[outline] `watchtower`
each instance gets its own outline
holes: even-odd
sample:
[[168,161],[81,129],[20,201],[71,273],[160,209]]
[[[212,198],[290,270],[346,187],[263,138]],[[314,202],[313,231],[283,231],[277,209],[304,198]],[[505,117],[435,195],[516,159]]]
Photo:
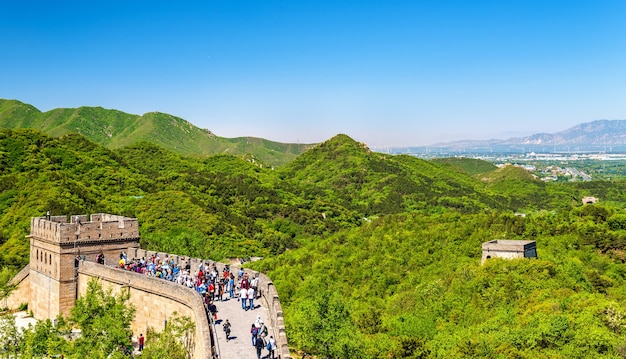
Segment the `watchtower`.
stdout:
[[536,245],[536,241],[526,240],[510,240],[498,239],[482,243],[482,263],[491,258],[503,258],[507,259],[520,258],[537,258]]
[[117,262],[121,252],[133,248],[139,248],[140,238],[137,219],[114,215],[100,213],[89,216],[85,215],[63,216],[51,216],[31,218],[30,240],[29,307],[37,319],[54,319],[60,314],[67,316],[74,305],[77,297],[76,273],[75,262],[78,258],[83,259],[95,260],[95,256],[100,253],[104,254],[106,262]]

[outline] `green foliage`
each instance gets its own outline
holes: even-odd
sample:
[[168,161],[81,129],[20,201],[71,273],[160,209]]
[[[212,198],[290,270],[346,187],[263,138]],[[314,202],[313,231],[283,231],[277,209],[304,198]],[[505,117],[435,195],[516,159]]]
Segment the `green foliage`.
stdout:
[[115,110],[111,110],[100,107],[83,107],[72,109],[55,109],[43,113],[32,106],[13,100],[0,99],[0,127],[9,129],[30,128],[42,131],[52,136],[61,136],[76,132],[94,142],[112,149],[128,146],[145,141],[149,141],[159,146],[181,154],[203,156],[224,153],[240,156],[251,156],[258,159],[262,162],[277,166],[285,164],[310,147],[310,145],[296,144],[284,144],[253,137],[237,138],[222,138],[205,129],[201,129],[182,119],[168,114],[153,112],[147,113],[141,116],[128,114]]
[[11,280],[17,272],[9,267],[2,267],[0,270],[0,299],[6,298],[15,288],[15,285],[11,284]]
[[40,321],[36,323],[34,327],[30,327],[24,331],[24,342],[21,353],[24,358],[40,358],[49,355],[58,355],[63,353],[70,354],[72,349],[70,343],[65,337],[69,337],[70,330],[63,318],[59,317],[57,321],[57,325],[53,326],[51,320]]
[[[127,303],[128,295],[123,293],[116,296],[103,289],[95,278],[89,282],[86,294],[79,298],[68,319],[59,316],[54,326],[50,320],[40,321],[28,328],[22,333],[15,328],[15,319],[11,314],[0,318],[0,343],[7,353],[19,354],[24,358],[39,358],[62,354],[67,358],[128,358],[132,357],[130,324],[134,318],[135,309]],[[162,332],[158,333],[150,329],[147,336],[146,345],[141,357],[148,358],[158,358],[187,359],[191,358],[194,345],[195,324],[187,317],[181,317],[174,313],[173,317]],[[80,329],[80,334],[74,334],[71,329]]]
[[448,158],[441,158],[433,159],[433,162],[438,163],[446,164],[452,169],[456,168],[457,169],[472,176],[476,176],[488,173],[497,170],[497,167],[493,164],[489,162],[477,159],[458,157],[452,157]]
[[23,338],[22,334],[17,327],[15,317],[11,314],[0,317],[0,347],[3,352],[6,353],[7,357],[13,357],[17,358]]
[[318,198],[331,203],[335,203],[366,216],[400,213],[409,210],[424,210],[431,211],[437,208],[448,208],[466,212],[477,212],[486,207],[498,207],[502,204],[498,197],[485,190],[483,184],[464,173],[456,171],[450,171],[446,165],[437,164],[406,156],[392,156],[372,152],[363,144],[358,143],[344,135],[338,135],[303,154],[287,165],[276,170],[279,175],[293,191],[306,199]]
[[179,317],[177,313],[173,313],[173,318],[169,320],[164,330],[160,332],[156,332],[149,328],[145,348],[142,354],[142,358],[149,359],[159,359],[163,358],[180,359],[188,359],[192,357],[194,343],[195,323],[193,323],[189,317]]
[[120,355],[129,344],[132,333],[130,325],[136,311],[128,302],[128,293],[123,292],[116,296],[112,295],[110,291],[105,291],[95,279],[89,281],[87,291],[84,296],[77,299],[75,305],[71,310],[71,314],[68,320],[70,325],[77,327],[81,330],[81,336],[72,342],[73,346],[72,351],[76,357],[84,358],[88,357],[97,358],[103,358],[112,353]]
[[[626,221],[624,211],[626,182],[576,183],[542,183],[515,166],[490,171],[484,164],[462,161],[429,162],[408,156],[392,156],[375,153],[342,134],[316,147],[276,171],[261,164],[256,158],[221,155],[204,158],[187,157],[143,141],[112,151],[73,133],[56,139],[34,130],[0,130],[0,266],[0,279],[7,277],[27,261],[29,218],[51,211],[51,215],[108,212],[139,218],[143,248],[218,260],[230,257],[262,256],[267,259],[250,265],[272,276],[281,297],[290,342],[295,348],[334,358],[453,358],[480,357],[507,358],[613,358],[626,351],[624,333]],[[46,337],[46,347],[25,344],[33,357],[43,353],[74,352],[81,358],[90,350],[113,353],[128,340],[128,328],[118,327],[98,343],[87,340],[95,333],[86,328],[87,338],[70,342],[62,341],[63,324],[55,331],[43,323],[33,335],[26,333],[24,343]],[[94,289],[94,297],[84,302],[70,322],[102,330],[105,319],[114,321],[131,314],[123,309],[123,298],[111,299]],[[481,242],[500,238],[537,240],[539,260],[491,260],[481,267]],[[157,334],[149,334],[157,357],[181,343],[160,341]],[[580,206],[581,196],[602,195],[602,204]],[[169,123],[185,124],[172,118],[155,114],[149,116],[163,128]],[[117,315],[101,314],[98,302],[113,309]],[[31,111],[6,105],[4,111]],[[98,114],[84,109],[75,117]],[[63,118],[73,115],[58,110],[54,115]],[[471,172],[472,165],[485,168]],[[139,127],[128,127],[133,134]]]
[[[619,355],[625,323],[623,309],[626,299],[626,273],[622,265],[599,253],[594,246],[584,245],[585,229],[577,225],[611,212],[611,208],[581,209],[564,212],[539,214],[525,218],[496,213],[468,215],[452,214],[386,216],[358,229],[340,233],[254,264],[255,269],[269,272],[280,292],[291,344],[322,356],[343,357],[339,347],[326,343],[326,334],[348,332],[346,348],[359,348],[352,357],[385,358],[482,357],[555,358],[613,358]],[[502,260],[492,259],[480,266],[480,243],[495,238],[536,239],[539,247],[539,259]]]

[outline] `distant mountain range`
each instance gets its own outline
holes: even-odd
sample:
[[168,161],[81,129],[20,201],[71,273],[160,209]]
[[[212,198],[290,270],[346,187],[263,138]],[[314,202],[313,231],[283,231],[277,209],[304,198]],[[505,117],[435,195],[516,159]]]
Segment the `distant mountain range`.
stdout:
[[0,128],[14,129],[21,128],[34,128],[56,137],[72,133],[78,133],[95,142],[111,149],[123,147],[144,141],[150,142],[164,148],[186,155],[198,155],[231,154],[237,156],[251,156],[264,163],[271,165],[283,165],[313,146],[308,144],[286,144],[253,137],[225,138],[217,136],[207,129],[198,128],[184,119],[163,113],[151,112],[140,116],[100,107],[58,108],[43,113],[32,105],[15,100],[0,99]]
[[404,148],[395,148],[391,152],[404,153],[408,152],[419,153],[433,153],[433,151],[449,155],[455,152],[465,153],[500,152],[528,152],[532,151],[549,152],[626,152],[626,120],[598,120],[580,124],[569,129],[555,133],[541,133],[528,136],[505,139],[475,140],[466,140],[443,143],[427,146]]
[[[252,137],[224,138],[216,135],[207,129],[198,128],[184,119],[163,113],[150,112],[140,116],[100,107],[60,108],[42,112],[33,106],[16,100],[0,99],[0,128],[14,129],[19,128],[34,128],[56,137],[72,133],[78,133],[95,142],[111,149],[119,148],[145,141],[184,155],[196,155],[203,156],[219,154],[231,154],[237,156],[250,156],[268,165],[281,166],[291,161],[315,144],[279,143],[260,138]],[[381,152],[425,154],[443,157],[460,154],[479,153],[572,152],[601,152],[626,153],[626,120],[599,120],[581,124],[557,133],[541,133],[523,137],[515,137],[507,139],[475,140],[465,140],[418,147],[403,147],[387,149]]]

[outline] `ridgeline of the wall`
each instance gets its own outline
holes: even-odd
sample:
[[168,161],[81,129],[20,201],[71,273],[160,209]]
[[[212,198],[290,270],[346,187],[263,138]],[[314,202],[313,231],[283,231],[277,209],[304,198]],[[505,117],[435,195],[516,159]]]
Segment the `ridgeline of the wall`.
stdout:
[[[259,283],[258,288],[260,291],[261,297],[269,313],[270,326],[274,331],[273,335],[276,340],[277,348],[277,357],[283,359],[292,359],[289,352],[288,341],[286,334],[282,307],[280,303],[278,294],[272,281],[267,275],[248,269],[244,270],[253,277],[259,275]],[[227,264],[218,262],[214,262],[195,258],[191,258],[177,255],[167,254],[170,258],[174,259],[174,262],[184,267],[188,263],[190,263],[192,270],[197,270],[201,262],[207,262],[214,263],[217,269],[221,272]],[[129,248],[127,254],[129,258],[149,258],[153,254],[159,254],[160,258],[164,259],[165,253],[161,252],[148,251],[136,248]],[[241,266],[240,264],[230,264],[231,273],[237,273]]]
[[[75,281],[77,295],[81,296],[85,294],[89,280],[96,278],[104,288],[110,288],[114,294],[126,289],[130,295],[129,301],[136,309],[136,314],[131,327],[136,338],[140,334],[146,334],[148,327],[160,332],[164,327],[166,321],[171,319],[174,312],[181,316],[188,316],[196,325],[193,353],[193,358],[211,359],[217,353],[214,334],[202,300],[196,291],[179,284],[112,267],[117,261],[112,253],[106,260],[107,266],[94,263],[95,257],[91,256],[80,262]],[[264,274],[248,269],[244,270],[252,277],[259,275],[259,289],[263,306],[268,309],[269,325],[277,345],[277,358],[292,359],[289,350],[282,309],[277,291],[271,279]],[[17,287],[4,301],[4,306],[13,309],[28,301],[30,288],[29,267],[28,265],[10,282]],[[168,254],[176,263],[182,267],[189,263],[193,271],[197,270],[201,262],[214,264],[219,271],[223,271],[226,264],[182,256]],[[127,248],[127,258],[148,258],[157,252],[143,250],[138,248]],[[238,263],[229,265],[231,272],[236,274],[242,266]],[[166,254],[159,251],[159,256],[163,259]]]

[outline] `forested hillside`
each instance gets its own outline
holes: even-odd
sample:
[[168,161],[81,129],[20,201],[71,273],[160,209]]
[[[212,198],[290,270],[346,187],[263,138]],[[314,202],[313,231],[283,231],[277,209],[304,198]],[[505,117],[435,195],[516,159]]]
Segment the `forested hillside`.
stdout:
[[[387,216],[355,229],[340,233],[254,265],[256,269],[266,271],[275,280],[285,312],[291,344],[304,350],[336,358],[620,358],[626,349],[624,340],[626,291],[623,249],[626,242],[623,211],[590,206],[552,213],[522,217],[499,213],[470,214],[446,213],[430,215],[402,214]],[[539,260],[503,260],[494,258],[481,267],[480,243],[497,238],[537,240]]]
[[253,137],[227,138],[220,137],[205,129],[198,128],[184,119],[163,113],[151,112],[141,116],[129,114],[116,110],[105,109],[101,107],[60,108],[42,112],[30,105],[14,100],[0,99],[0,128],[12,129],[27,128],[37,129],[55,137],[73,133],[79,133],[92,141],[111,149],[116,149],[146,141],[181,154],[205,156],[225,153],[237,156],[250,155],[269,165],[283,165],[311,146],[303,144],[286,144]]
[[0,184],[2,191],[0,199],[0,238],[2,242],[2,262],[18,266],[25,265],[28,241],[23,237],[28,233],[29,217],[44,215],[48,209],[53,214],[68,214],[106,212],[117,213],[140,218],[142,239],[147,247],[204,257],[223,258],[230,256],[268,255],[296,246],[294,238],[299,234],[331,232],[343,227],[359,224],[355,213],[339,210],[323,219],[320,209],[334,206],[323,201],[303,200],[283,189],[271,170],[244,159],[231,156],[218,156],[201,159],[182,156],[147,143],[142,143],[116,151],[109,150],[75,134],[54,138],[34,130],[0,130]]
[[[220,260],[231,257],[261,256],[266,259],[250,264],[274,278],[284,309],[289,339],[294,349],[332,358],[620,358],[626,353],[625,285],[626,205],[626,181],[544,184],[515,167],[496,168],[474,160],[426,161],[414,158],[376,153],[345,135],[337,135],[276,170],[259,164],[255,158],[220,155],[205,158],[187,157],[146,141],[111,150],[74,133],[55,138],[33,129],[0,130],[0,265],[16,270],[27,262],[29,219],[50,210],[52,215],[108,212],[139,218],[143,248]],[[493,259],[480,266],[481,242],[498,239],[536,239],[539,259],[506,261]],[[598,196],[602,204],[581,206],[580,197],[590,195]]]

